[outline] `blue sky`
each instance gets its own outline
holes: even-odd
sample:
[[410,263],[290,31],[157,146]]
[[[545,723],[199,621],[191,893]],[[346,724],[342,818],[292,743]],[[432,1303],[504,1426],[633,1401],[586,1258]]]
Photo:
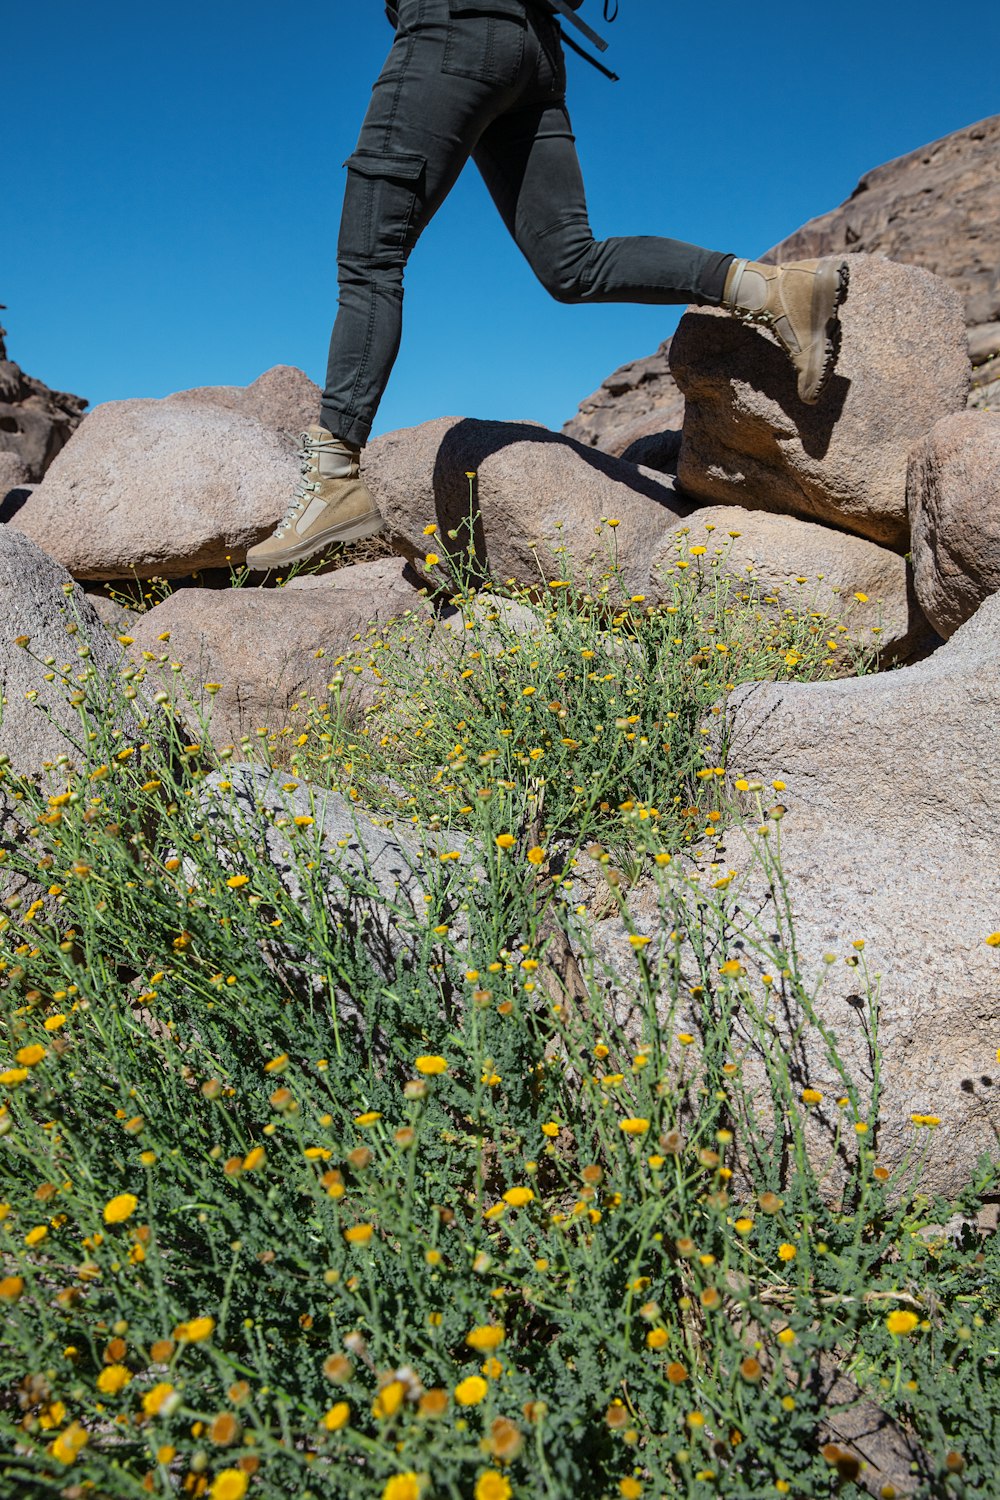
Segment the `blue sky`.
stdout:
[[[392,35],[378,0],[214,0],[84,5],[57,0],[45,6],[11,6],[2,26],[6,134],[0,288],[10,355],[34,376],[96,402],[212,384],[247,383],[276,362],[299,365],[321,384],[336,301],[335,245],[346,159]],[[619,20],[606,29],[621,82],[613,85],[570,57],[569,98],[596,234],[662,233],[751,256],[847,196],[864,170],[998,110],[995,58],[1000,54],[1000,11],[948,13],[938,4],[882,5],[840,0],[837,6],[672,4],[665,0],[621,0]],[[407,275],[404,344],[375,432],[447,414],[533,419],[558,427],[616,365],[652,350],[677,324],[673,308],[559,306],[534,282],[471,165],[416,250]],[[584,15],[600,23],[600,0],[585,0]]]

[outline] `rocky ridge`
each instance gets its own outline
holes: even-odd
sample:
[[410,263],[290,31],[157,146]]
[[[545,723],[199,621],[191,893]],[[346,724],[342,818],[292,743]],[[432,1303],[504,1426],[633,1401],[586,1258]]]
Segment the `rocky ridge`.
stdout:
[[8,491],[16,486],[40,481],[48,467],[82,421],[87,402],[84,398],[52,390],[39,380],[25,374],[19,365],[8,358],[5,342],[5,330],[0,326],[0,502]]

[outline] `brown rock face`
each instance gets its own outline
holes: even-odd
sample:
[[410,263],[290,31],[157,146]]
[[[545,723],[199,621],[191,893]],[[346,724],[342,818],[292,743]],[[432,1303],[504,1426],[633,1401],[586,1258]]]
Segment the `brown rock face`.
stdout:
[[594,393],[582,402],[576,416],[564,425],[564,434],[590,447],[595,447],[620,455],[629,440],[625,435],[628,428],[644,420],[647,425],[643,437],[652,431],[679,430],[683,421],[684,400],[671,375],[668,362],[670,339],[663,342],[653,355],[626,363],[610,375]]
[[[35,483],[40,481],[49,465],[65,444],[82,419],[87,402],[84,398],[51,390],[40,381],[24,374],[20,366],[8,359],[4,338],[6,330],[0,327],[0,456],[8,453],[18,460],[23,470],[23,477],[16,482]],[[0,473],[0,500],[5,491]]]
[[714,503],[731,502],[823,521],[901,550],[907,545],[906,466],[909,449],[939,418],[966,409],[969,371],[961,301],[948,285],[926,271],[871,257],[852,259],[850,291],[841,312],[841,349],[836,371],[815,407],[799,402],[791,363],[769,333],[711,309],[690,309],[684,316],[671,346],[672,370],[688,401],[677,475],[683,493]]
[[911,525],[915,587],[921,606],[937,632],[945,639],[974,614],[985,599],[1000,589],[1000,412],[965,412],[940,421],[910,455],[907,494]]
[[838,208],[810,221],[772,249],[765,258],[774,261],[808,258],[843,252],[875,254],[930,270],[950,283],[962,297],[969,328],[994,323],[1000,347],[1000,271],[997,250],[1000,245],[1000,115],[995,115],[878,167],[864,175],[847,201]]
[[277,366],[246,388],[222,387],[184,391],[160,400],[140,399],[102,404],[90,413],[40,485],[8,519],[80,579],[103,580],[148,576],[182,577],[201,569],[242,563],[247,548],[267,535],[285,511],[298,478],[297,435],[318,410],[319,391],[301,371]]

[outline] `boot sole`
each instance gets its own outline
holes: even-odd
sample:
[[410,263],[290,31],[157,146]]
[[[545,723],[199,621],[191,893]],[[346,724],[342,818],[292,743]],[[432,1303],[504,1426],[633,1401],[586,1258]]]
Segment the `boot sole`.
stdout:
[[254,561],[247,555],[246,566],[250,571],[267,572],[274,568],[308,560],[331,546],[357,541],[377,534],[386,529],[385,521],[379,514],[329,528],[294,547],[287,548],[279,553],[272,553],[267,560]]
[[812,396],[800,398],[807,404],[814,405],[819,401],[835,369],[840,347],[840,328],[839,311],[848,294],[850,275],[847,260],[825,267],[817,276],[817,282],[814,292],[814,306],[818,316],[823,317],[824,309],[828,309],[825,316],[823,368]]

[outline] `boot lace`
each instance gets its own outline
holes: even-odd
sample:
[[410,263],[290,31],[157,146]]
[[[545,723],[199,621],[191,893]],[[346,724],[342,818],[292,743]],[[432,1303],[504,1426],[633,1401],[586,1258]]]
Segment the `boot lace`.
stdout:
[[316,472],[318,454],[330,445],[325,440],[313,441],[307,432],[300,434],[300,445],[299,452],[301,477],[294,491],[289,505],[274,531],[275,538],[281,538],[306,507],[313,494],[320,490],[320,484],[309,479],[310,473]]

